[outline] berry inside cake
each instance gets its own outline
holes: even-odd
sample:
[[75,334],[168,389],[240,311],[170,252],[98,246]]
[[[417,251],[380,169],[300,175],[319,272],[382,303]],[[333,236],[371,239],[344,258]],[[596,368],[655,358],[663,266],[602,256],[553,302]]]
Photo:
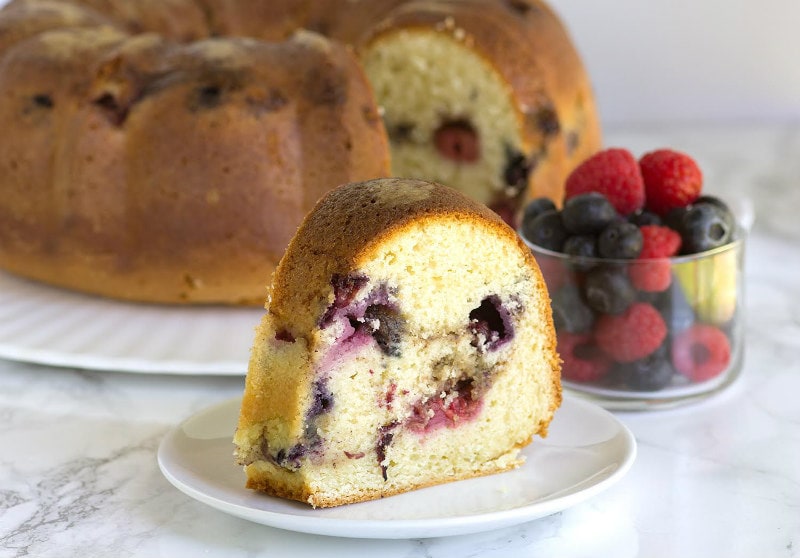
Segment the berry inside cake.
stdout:
[[382,179],[342,186],[323,198],[302,224],[275,273],[267,313],[257,331],[235,440],[237,460],[245,466],[248,487],[323,507],[383,497],[430,485],[504,471],[521,464],[519,452],[536,434],[544,435],[561,398],[558,359],[547,291],[529,250],[499,216],[453,189],[427,182],[399,179]]

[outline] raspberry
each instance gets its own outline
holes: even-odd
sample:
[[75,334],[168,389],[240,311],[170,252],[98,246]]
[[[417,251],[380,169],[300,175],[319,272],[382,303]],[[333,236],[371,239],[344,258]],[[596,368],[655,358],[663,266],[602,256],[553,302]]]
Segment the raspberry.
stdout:
[[568,177],[565,184],[565,200],[587,192],[598,192],[604,195],[611,203],[619,214],[627,215],[643,207],[645,200],[645,192],[643,180],[639,166],[631,152],[625,149],[617,148],[611,148],[599,152],[582,162]]
[[630,281],[634,288],[640,291],[653,293],[665,291],[670,285],[672,281],[672,269],[669,259],[653,259],[651,260],[635,261],[631,263],[628,269],[628,274]]
[[695,161],[687,155],[670,149],[661,149],[646,154],[640,158],[639,164],[644,182],[646,197],[646,208],[660,215],[664,215],[674,208],[684,207],[693,202],[700,194],[703,180],[701,171]]
[[662,344],[658,349],[643,359],[619,365],[616,371],[625,385],[631,389],[639,391],[656,391],[664,388],[671,382],[674,372],[669,357],[669,352],[667,344]]
[[643,245],[640,253],[639,258],[660,258],[671,257],[675,255],[679,252],[681,244],[681,237],[677,232],[666,226],[646,225],[640,227],[643,239]]
[[478,134],[472,125],[468,121],[459,120],[444,123],[434,132],[434,144],[437,150],[442,157],[456,163],[472,163],[478,161],[481,155],[481,148]]
[[668,258],[678,253],[681,245],[681,237],[677,232],[665,226],[645,225],[640,228],[643,239],[643,245],[638,260],[629,266],[629,275],[631,282],[636,289],[647,292],[660,292],[665,290],[670,286],[672,279],[671,263]]
[[652,305],[642,302],[633,303],[624,313],[617,315],[603,315],[598,319],[595,330],[595,340],[600,348],[616,361],[621,362],[632,362],[643,358],[654,352],[663,342],[667,333],[666,325],[661,315]]
[[591,334],[574,334],[562,331],[558,335],[558,350],[562,359],[562,374],[565,379],[577,382],[592,382],[600,380],[606,376],[613,362],[594,344]]
[[694,382],[701,382],[714,378],[726,369],[730,361],[730,344],[725,334],[719,329],[713,326],[705,324],[695,324],[679,334],[674,340],[672,346],[672,358],[673,364],[678,371]]

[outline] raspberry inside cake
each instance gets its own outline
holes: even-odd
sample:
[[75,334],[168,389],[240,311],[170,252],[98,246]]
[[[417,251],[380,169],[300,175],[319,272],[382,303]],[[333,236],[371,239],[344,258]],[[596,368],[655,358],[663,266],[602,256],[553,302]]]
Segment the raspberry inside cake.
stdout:
[[531,253],[495,213],[450,188],[416,180],[382,179],[343,186],[326,196],[305,219],[276,271],[267,313],[257,331],[235,440],[237,461],[245,466],[248,487],[323,507],[383,497],[425,486],[503,471],[520,465],[519,451],[537,434],[544,435],[561,398],[558,360],[547,292]]

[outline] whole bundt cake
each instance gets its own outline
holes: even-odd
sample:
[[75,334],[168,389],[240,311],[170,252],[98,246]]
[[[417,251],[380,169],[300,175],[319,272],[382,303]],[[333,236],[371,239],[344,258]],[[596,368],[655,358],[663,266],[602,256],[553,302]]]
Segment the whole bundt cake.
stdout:
[[512,222],[526,197],[545,194],[559,200],[562,181],[572,167],[599,147],[600,138],[591,89],[573,45],[553,12],[538,0],[432,1],[396,0],[64,0],[14,0],[0,11],[0,232],[0,269],[52,284],[111,297],[145,302],[263,304],[268,279],[302,218],[322,195],[343,183],[393,175],[438,180],[463,191]]
[[504,471],[520,464],[519,452],[536,434],[544,435],[562,396],[548,294],[533,256],[514,231],[491,210],[453,189],[425,181],[389,178],[341,186],[324,197],[303,222],[275,272],[268,311],[258,329],[248,371],[238,427],[234,439],[238,461],[245,466],[248,487],[323,507],[387,496],[425,486]]

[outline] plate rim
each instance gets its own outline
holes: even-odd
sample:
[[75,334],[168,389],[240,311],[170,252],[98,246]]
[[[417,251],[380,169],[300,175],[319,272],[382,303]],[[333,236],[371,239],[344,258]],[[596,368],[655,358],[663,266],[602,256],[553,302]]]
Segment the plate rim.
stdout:
[[[5,333],[0,340],[0,358],[20,363],[97,371],[149,374],[167,374],[191,376],[228,376],[243,377],[246,373],[249,352],[243,353],[242,359],[234,359],[229,356],[210,360],[183,358],[154,358],[150,359],[133,354],[121,355],[94,353],[83,350],[55,350],[45,347],[36,347],[15,342]],[[122,312],[129,310],[136,313],[135,318],[140,315],[150,318],[164,315],[189,317],[197,310],[236,313],[249,312],[253,314],[251,342],[255,337],[255,329],[265,310],[261,307],[229,307],[222,305],[202,305],[181,307],[176,305],[154,305],[114,299],[69,290],[17,275],[0,268],[0,298],[14,297],[15,302],[27,292],[31,298],[23,299],[33,304],[37,303],[34,297],[42,297],[48,301],[52,299],[69,305],[78,304],[85,299],[95,305],[100,305]]]
[[[606,490],[624,478],[634,463],[638,450],[635,437],[628,427],[612,413],[596,404],[565,393],[563,397],[562,406],[574,407],[609,418],[619,430],[614,437],[622,437],[621,461],[609,464],[614,469],[598,481],[576,491],[508,509],[433,519],[362,519],[286,514],[278,511],[257,509],[213,496],[179,478],[174,473],[166,458],[172,440],[181,432],[184,425],[200,417],[240,404],[241,397],[230,398],[199,410],[169,430],[160,442],[157,453],[157,462],[162,475],[177,489],[192,498],[221,512],[258,524],[303,534],[371,539],[414,539],[477,533],[516,525],[548,516],[587,500]],[[468,483],[477,479],[467,479],[458,482]],[[265,498],[281,499],[263,494]],[[242,476],[242,490],[246,490]]]
[[62,368],[68,368],[98,371],[145,374],[164,374],[210,376],[230,376],[243,377],[246,373],[246,362],[228,361],[221,360],[207,363],[180,359],[167,359],[160,361],[152,361],[130,357],[98,356],[86,353],[72,353],[21,348],[12,344],[0,342],[0,358],[21,363],[40,365]]

